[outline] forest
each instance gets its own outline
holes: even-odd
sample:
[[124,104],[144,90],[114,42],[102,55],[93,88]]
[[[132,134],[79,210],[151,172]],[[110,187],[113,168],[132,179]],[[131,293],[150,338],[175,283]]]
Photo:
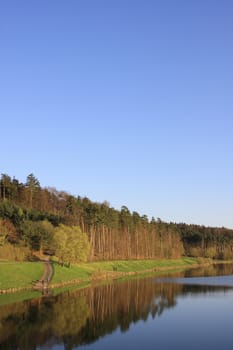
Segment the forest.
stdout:
[[4,259],[5,255],[13,260],[21,260],[30,259],[32,252],[41,252],[52,255],[56,255],[62,263],[68,263],[82,261],[133,259],[178,258],[182,256],[203,257],[218,259],[233,259],[233,230],[222,227],[207,227],[182,223],[164,222],[158,218],[153,217],[149,220],[147,216],[129,210],[124,204],[119,211],[110,206],[108,202],[98,203],[85,197],[75,196],[63,191],[59,191],[53,187],[42,188],[39,181],[33,174],[29,174],[24,184],[7,174],[2,174],[0,180],[0,258]]

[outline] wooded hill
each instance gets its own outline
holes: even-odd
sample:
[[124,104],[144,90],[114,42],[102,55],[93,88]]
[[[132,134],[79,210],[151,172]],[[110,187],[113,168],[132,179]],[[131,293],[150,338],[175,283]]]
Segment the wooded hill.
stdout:
[[[233,230],[225,228],[205,227],[205,226],[169,223],[153,218],[149,221],[146,215],[141,216],[135,211],[131,212],[125,205],[119,210],[113,209],[107,202],[97,203],[85,197],[71,195],[63,191],[59,191],[52,187],[41,188],[39,181],[33,174],[28,175],[26,182],[22,183],[6,174],[2,174],[0,181],[0,247],[0,259],[4,252],[4,246],[14,251],[14,258],[20,259],[20,254],[16,254],[17,251],[30,250],[43,250],[48,253],[54,253],[57,247],[54,241],[54,235],[61,236],[63,231],[66,236],[67,254],[69,254],[75,234],[71,234],[72,228],[76,227],[77,236],[82,244],[79,247],[79,253],[72,257],[73,261],[84,260],[85,257],[78,256],[81,251],[85,250],[88,260],[146,259],[155,258],[175,258],[183,255],[199,257],[209,257],[219,259],[233,259]],[[86,236],[89,243],[87,244],[84,236]],[[78,232],[76,226],[80,227]]]

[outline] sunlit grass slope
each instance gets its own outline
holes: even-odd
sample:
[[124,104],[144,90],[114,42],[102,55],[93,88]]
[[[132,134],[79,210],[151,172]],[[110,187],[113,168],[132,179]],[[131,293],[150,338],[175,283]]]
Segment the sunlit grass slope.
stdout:
[[43,264],[38,262],[0,262],[0,289],[19,288],[28,287],[32,286],[32,281],[39,279],[43,275],[44,269]]
[[64,282],[77,279],[87,279],[92,277],[94,273],[111,272],[119,272],[128,273],[133,272],[138,273],[150,270],[157,269],[170,269],[177,267],[177,268],[197,264],[197,259],[193,258],[183,258],[181,259],[174,259],[140,260],[125,260],[100,262],[84,263],[73,265],[69,268],[61,266],[55,263],[54,266],[54,271],[55,271],[52,283],[57,283]]

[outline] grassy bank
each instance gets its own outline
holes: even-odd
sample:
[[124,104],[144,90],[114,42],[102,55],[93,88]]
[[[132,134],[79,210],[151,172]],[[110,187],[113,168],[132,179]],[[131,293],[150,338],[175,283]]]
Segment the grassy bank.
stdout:
[[26,288],[32,286],[32,281],[38,280],[42,276],[44,269],[43,263],[33,262],[0,262],[0,290],[14,288]]
[[26,290],[24,291],[20,291],[16,293],[2,294],[0,296],[0,308],[2,304],[3,305],[4,305],[16,303],[27,300],[29,300],[37,298],[41,298],[41,293],[36,291]]
[[[178,269],[183,269],[196,266],[208,262],[203,259],[188,258],[174,259],[136,260],[104,261],[100,262],[82,263],[74,265],[68,268],[61,266],[54,261],[54,275],[51,284],[52,287],[65,285],[71,283],[84,283],[99,280],[104,280],[109,278],[113,279],[131,275],[151,273],[157,274],[166,271],[174,271]],[[43,264],[38,262],[0,262],[0,290],[6,290],[12,288],[28,288],[32,287],[32,282],[42,277],[44,270]]]
[[189,267],[196,266],[200,263],[199,259],[191,258],[183,258],[179,259],[174,259],[138,260],[128,260],[96,262],[88,263],[84,263],[76,265],[72,265],[70,268],[64,267],[54,263],[54,276],[52,281],[52,285],[62,284],[71,281],[79,281],[100,279],[104,279],[108,277],[112,278],[116,278],[124,276],[124,275],[137,274],[148,272],[156,272],[176,269]]

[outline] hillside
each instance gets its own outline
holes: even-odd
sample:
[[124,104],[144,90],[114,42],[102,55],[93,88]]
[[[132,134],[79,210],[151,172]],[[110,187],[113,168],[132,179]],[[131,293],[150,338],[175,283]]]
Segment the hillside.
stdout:
[[[32,251],[39,251],[51,254],[56,253],[57,245],[57,239],[54,243],[54,235],[66,231],[66,255],[72,252],[72,246],[75,239],[79,235],[76,254],[71,258],[75,261],[88,259],[89,261],[102,260],[133,259],[176,258],[183,256],[208,257],[219,259],[233,259],[233,230],[228,229],[185,224],[167,223],[153,217],[150,221],[146,215],[141,216],[135,211],[131,212],[125,205],[119,210],[113,209],[107,202],[101,203],[96,203],[85,197],[71,195],[63,191],[59,191],[52,187],[42,188],[37,178],[32,174],[28,175],[26,182],[22,183],[6,174],[2,174],[0,181],[0,259],[23,260],[30,257]],[[73,228],[79,226],[77,236],[72,235]],[[85,235],[89,243],[85,243]],[[62,260],[67,261],[67,257]]]

